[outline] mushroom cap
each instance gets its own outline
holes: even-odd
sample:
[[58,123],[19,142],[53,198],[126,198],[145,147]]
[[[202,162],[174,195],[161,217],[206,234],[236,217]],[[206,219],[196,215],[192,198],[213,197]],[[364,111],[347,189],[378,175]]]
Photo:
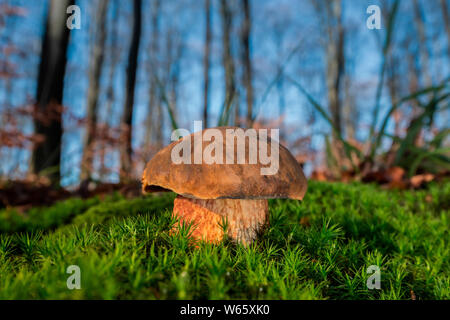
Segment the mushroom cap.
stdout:
[[[263,154],[269,155],[272,143],[276,143],[279,147],[279,158],[278,171],[272,175],[261,175],[261,168],[268,168],[270,164],[261,164],[259,153],[260,132],[256,129],[258,142],[256,147],[258,154],[256,164],[249,164],[249,150],[255,151],[255,145],[250,146],[249,140],[245,139],[245,164],[236,163],[238,146],[235,139],[234,160],[232,164],[226,164],[226,129],[241,129],[236,127],[219,127],[210,129],[216,129],[220,131],[223,137],[223,164],[215,163],[208,164],[204,162],[200,164],[194,164],[194,135],[201,132],[194,133],[170,144],[158,152],[147,164],[142,177],[142,189],[143,193],[172,190],[176,193],[186,197],[201,199],[255,199],[288,198],[302,200],[307,189],[307,181],[300,165],[289,151],[283,146],[277,142],[272,142],[271,138],[267,137],[267,148]],[[190,139],[191,155],[191,164],[183,163],[177,164],[173,162],[171,157],[173,148],[185,139]],[[212,143],[202,138],[202,152]],[[201,131],[202,137],[209,128]]]

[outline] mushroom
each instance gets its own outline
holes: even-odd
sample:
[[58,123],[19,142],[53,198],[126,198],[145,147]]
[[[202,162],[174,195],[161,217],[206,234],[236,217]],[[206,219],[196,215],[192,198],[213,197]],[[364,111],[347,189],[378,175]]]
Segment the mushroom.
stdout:
[[[174,201],[173,214],[178,218],[173,230],[179,228],[181,223],[192,223],[192,229],[191,238],[216,243],[223,239],[224,233],[223,221],[227,226],[227,235],[233,240],[247,245],[256,239],[257,234],[268,221],[268,198],[288,198],[302,200],[307,188],[307,182],[300,165],[286,148],[266,135],[256,134],[257,143],[250,143],[249,137],[237,141],[236,145],[227,146],[229,141],[225,139],[218,140],[219,147],[212,156],[220,156],[222,150],[226,160],[222,163],[207,161],[200,163],[174,163],[172,153],[181,148],[179,144],[186,140],[193,141],[200,133],[202,150],[206,151],[207,146],[217,139],[212,140],[210,133],[206,139],[205,133],[209,130],[215,129],[225,137],[228,129],[235,130],[246,130],[235,127],[219,127],[204,130],[190,135],[172,143],[158,152],[147,164],[143,174],[142,183],[143,193],[162,191],[172,191],[178,194]],[[256,151],[261,152],[262,139],[266,141],[266,149],[270,150],[274,147],[278,148],[278,170],[273,174],[261,174],[263,168],[267,168],[267,164],[262,164],[260,160],[256,163],[250,161],[250,153]],[[245,161],[229,163],[229,157],[238,160],[238,150],[245,143]],[[191,154],[186,158],[193,157],[196,145],[191,143],[190,148]]]

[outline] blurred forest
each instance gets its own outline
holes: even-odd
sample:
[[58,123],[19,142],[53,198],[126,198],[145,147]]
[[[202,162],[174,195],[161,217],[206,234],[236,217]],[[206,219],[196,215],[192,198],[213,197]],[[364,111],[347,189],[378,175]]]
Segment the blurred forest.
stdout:
[[[383,1],[327,0],[128,0],[0,0],[0,180],[4,190],[32,185],[57,190],[61,186],[69,190],[90,190],[98,186],[125,184],[139,180],[146,162],[161,148],[169,143],[172,130],[179,127],[193,130],[193,120],[202,120],[205,128],[223,125],[262,128],[279,128],[281,140],[293,153],[311,178],[321,180],[352,180],[373,181],[399,188],[414,186],[448,175],[450,168],[449,111],[450,73],[450,3],[446,0],[389,0]],[[366,10],[372,4],[380,7],[381,29],[369,29],[366,22],[371,13]],[[71,4],[80,7],[79,29],[65,26],[75,11],[66,12]],[[4,193],[2,203],[10,203],[17,194]]]

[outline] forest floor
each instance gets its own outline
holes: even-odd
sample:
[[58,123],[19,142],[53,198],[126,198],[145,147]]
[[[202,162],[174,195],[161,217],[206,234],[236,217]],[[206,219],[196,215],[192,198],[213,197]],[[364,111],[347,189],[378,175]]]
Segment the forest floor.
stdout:
[[[0,210],[0,299],[450,299],[450,182],[433,183],[420,190],[384,190],[378,186],[356,183],[347,184],[311,181],[304,202],[289,200],[270,200],[270,224],[253,245],[248,248],[225,241],[218,245],[202,244],[198,247],[191,245],[185,233],[168,234],[172,223],[171,212],[174,194],[155,195],[126,199],[119,192],[102,198],[96,197],[86,199],[70,198],[46,207],[35,207],[23,213],[13,208]],[[69,290],[67,286],[67,268],[72,265],[79,265],[81,289]],[[367,272],[372,264],[380,267],[381,289],[368,289],[366,283],[372,274]]]

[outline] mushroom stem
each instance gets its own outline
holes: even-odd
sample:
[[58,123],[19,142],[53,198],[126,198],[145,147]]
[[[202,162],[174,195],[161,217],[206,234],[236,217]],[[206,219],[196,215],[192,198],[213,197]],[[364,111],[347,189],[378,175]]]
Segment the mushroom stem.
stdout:
[[180,223],[192,223],[192,232],[191,237],[196,240],[201,240],[213,243],[217,243],[221,241],[224,235],[224,221],[226,226],[227,235],[233,240],[247,245],[256,239],[257,233],[264,225],[267,221],[268,213],[268,202],[266,199],[260,200],[236,199],[219,199],[209,200],[188,198],[178,195],[174,201],[174,205],[173,214],[179,219],[173,228],[177,229]]

